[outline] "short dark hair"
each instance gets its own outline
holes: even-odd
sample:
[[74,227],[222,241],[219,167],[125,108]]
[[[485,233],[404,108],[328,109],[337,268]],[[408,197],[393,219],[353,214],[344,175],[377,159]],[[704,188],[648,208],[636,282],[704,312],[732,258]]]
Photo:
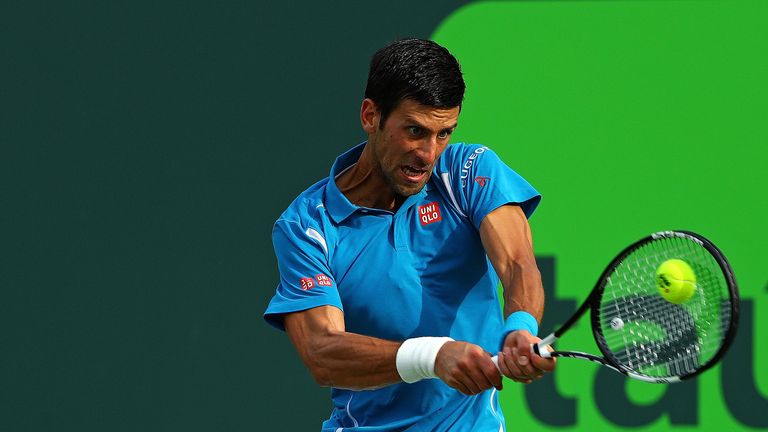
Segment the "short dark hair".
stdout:
[[449,108],[460,107],[463,100],[465,85],[458,61],[447,49],[432,41],[420,39],[403,39],[392,43],[376,52],[371,61],[365,95],[376,103],[381,113],[380,127],[382,128],[388,115],[405,99],[411,99],[423,105],[441,108]]

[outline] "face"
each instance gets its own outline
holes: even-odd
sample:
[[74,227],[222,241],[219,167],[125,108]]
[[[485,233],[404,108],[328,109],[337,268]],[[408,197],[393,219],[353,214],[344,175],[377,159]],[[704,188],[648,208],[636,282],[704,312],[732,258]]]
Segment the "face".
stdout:
[[387,118],[382,129],[380,126],[381,116],[373,101],[365,99],[361,112],[364,130],[369,134],[368,144],[372,146],[373,162],[383,179],[397,195],[406,197],[419,192],[427,182],[438,159],[445,149],[456,126],[460,108],[438,108],[422,105],[410,99],[403,100]]

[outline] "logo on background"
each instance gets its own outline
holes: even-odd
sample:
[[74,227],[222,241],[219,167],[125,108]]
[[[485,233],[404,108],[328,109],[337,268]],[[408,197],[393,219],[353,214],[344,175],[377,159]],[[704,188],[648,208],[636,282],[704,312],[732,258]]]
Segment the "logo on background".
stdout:
[[422,226],[441,221],[441,215],[438,202],[433,202],[425,205],[419,206],[418,211],[418,215]]

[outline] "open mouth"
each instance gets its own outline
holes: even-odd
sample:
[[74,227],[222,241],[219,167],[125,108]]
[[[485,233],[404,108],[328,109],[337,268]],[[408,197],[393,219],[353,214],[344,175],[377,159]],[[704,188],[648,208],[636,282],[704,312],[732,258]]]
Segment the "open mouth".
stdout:
[[406,179],[410,182],[417,183],[421,181],[425,177],[428,172],[428,170],[418,168],[413,166],[408,165],[404,165],[400,167],[401,171]]

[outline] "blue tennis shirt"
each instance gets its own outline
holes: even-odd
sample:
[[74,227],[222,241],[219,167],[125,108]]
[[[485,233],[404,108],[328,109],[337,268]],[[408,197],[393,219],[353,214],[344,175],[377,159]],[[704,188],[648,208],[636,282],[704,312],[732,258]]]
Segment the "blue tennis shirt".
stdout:
[[[358,161],[365,142],[337,157],[329,177],[315,184],[297,197],[274,225],[273,240],[280,276],[276,292],[264,314],[266,322],[283,330],[282,315],[329,304],[342,310],[347,331],[395,341],[424,336],[447,336],[479,345],[490,353],[499,352],[504,323],[497,291],[499,279],[486,255],[479,236],[479,226],[487,214],[504,204],[518,204],[529,218],[541,199],[536,190],[506,165],[487,146],[456,144],[447,146],[425,187],[418,193],[407,198],[396,212],[353,205],[338,189],[334,178]],[[375,390],[356,391],[332,388],[334,410],[321,429],[328,432],[353,431],[504,431],[504,421],[494,389],[472,396],[466,396],[437,379],[427,379],[413,384],[399,383]]]

